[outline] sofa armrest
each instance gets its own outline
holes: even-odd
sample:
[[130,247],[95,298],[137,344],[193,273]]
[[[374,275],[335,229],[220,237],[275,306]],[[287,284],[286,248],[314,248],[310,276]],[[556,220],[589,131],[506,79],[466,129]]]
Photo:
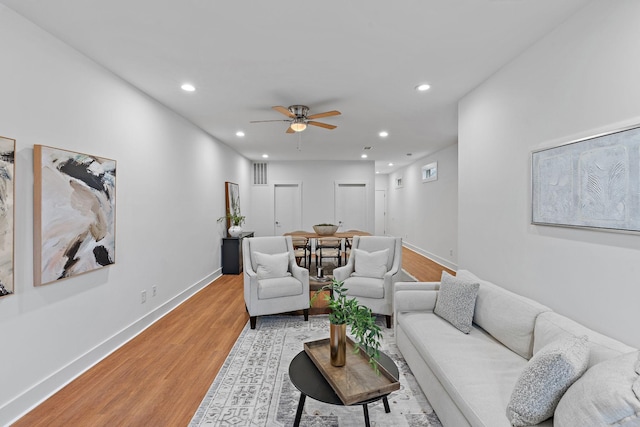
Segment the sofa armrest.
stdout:
[[439,282],[397,282],[394,287],[394,315],[400,312],[419,311],[433,311],[437,297],[440,284]]

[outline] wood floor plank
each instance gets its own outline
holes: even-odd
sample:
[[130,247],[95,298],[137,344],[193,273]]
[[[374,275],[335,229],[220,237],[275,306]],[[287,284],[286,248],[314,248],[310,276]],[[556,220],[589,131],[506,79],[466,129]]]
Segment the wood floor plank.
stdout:
[[[58,392],[15,423],[14,427],[103,426],[187,426],[248,319],[244,304],[242,275],[225,275],[212,283]],[[403,268],[420,281],[439,281],[442,270],[451,271],[411,250],[403,248]]]

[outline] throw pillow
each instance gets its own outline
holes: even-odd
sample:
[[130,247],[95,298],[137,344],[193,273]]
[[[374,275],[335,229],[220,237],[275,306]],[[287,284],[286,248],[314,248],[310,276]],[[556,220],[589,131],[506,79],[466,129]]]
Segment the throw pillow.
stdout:
[[253,253],[257,265],[257,269],[256,271],[258,279],[276,278],[290,276],[288,271],[289,259],[289,254],[288,252],[276,254],[268,254],[257,252]]
[[554,413],[554,426],[560,427],[583,426],[616,426],[625,427],[640,426],[640,352],[636,351],[604,361],[593,366],[569,388],[561,399]]
[[380,251],[373,252],[369,252],[359,249],[353,249],[354,253],[354,276],[358,276],[376,278],[383,278],[387,271],[386,263],[387,264],[389,250],[385,249]]
[[565,392],[587,369],[589,358],[589,349],[586,336],[578,337],[573,336],[553,342],[544,347],[530,359],[516,383],[507,407],[507,416],[513,426],[518,427],[538,424],[552,416],[560,400]]
[[468,334],[471,330],[472,323],[476,299],[479,287],[479,283],[459,279],[443,271],[439,290],[434,311],[435,314],[446,320],[463,333]]

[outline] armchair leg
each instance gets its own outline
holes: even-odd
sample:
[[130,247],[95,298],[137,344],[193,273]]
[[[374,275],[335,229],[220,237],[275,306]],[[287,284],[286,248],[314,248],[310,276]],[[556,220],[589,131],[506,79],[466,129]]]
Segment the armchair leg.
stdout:
[[385,315],[386,321],[386,326],[389,330],[390,329],[392,324],[391,319],[392,321],[392,316],[390,315]]
[[309,309],[307,308],[308,309],[303,309],[304,320],[307,321],[308,321],[309,313]]
[[250,316],[250,325],[251,329],[255,329],[256,327],[257,316]]

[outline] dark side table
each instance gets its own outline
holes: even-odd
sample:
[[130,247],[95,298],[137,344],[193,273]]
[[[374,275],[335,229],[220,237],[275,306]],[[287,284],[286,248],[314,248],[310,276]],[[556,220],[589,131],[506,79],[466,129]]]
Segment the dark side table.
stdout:
[[[301,393],[294,423],[294,427],[299,427],[305,401],[307,396],[319,401],[330,404],[339,405],[343,405],[342,401],[306,353],[305,351],[301,351],[290,363],[289,372],[290,379],[293,384]],[[370,425],[368,409],[367,405],[376,401],[382,399],[386,413],[391,412],[387,398],[388,394],[350,405],[362,405],[365,419],[365,426],[369,427]],[[397,367],[390,357],[380,351],[379,363],[390,373],[397,379],[399,376],[399,371]],[[376,374],[372,370],[372,375]]]

